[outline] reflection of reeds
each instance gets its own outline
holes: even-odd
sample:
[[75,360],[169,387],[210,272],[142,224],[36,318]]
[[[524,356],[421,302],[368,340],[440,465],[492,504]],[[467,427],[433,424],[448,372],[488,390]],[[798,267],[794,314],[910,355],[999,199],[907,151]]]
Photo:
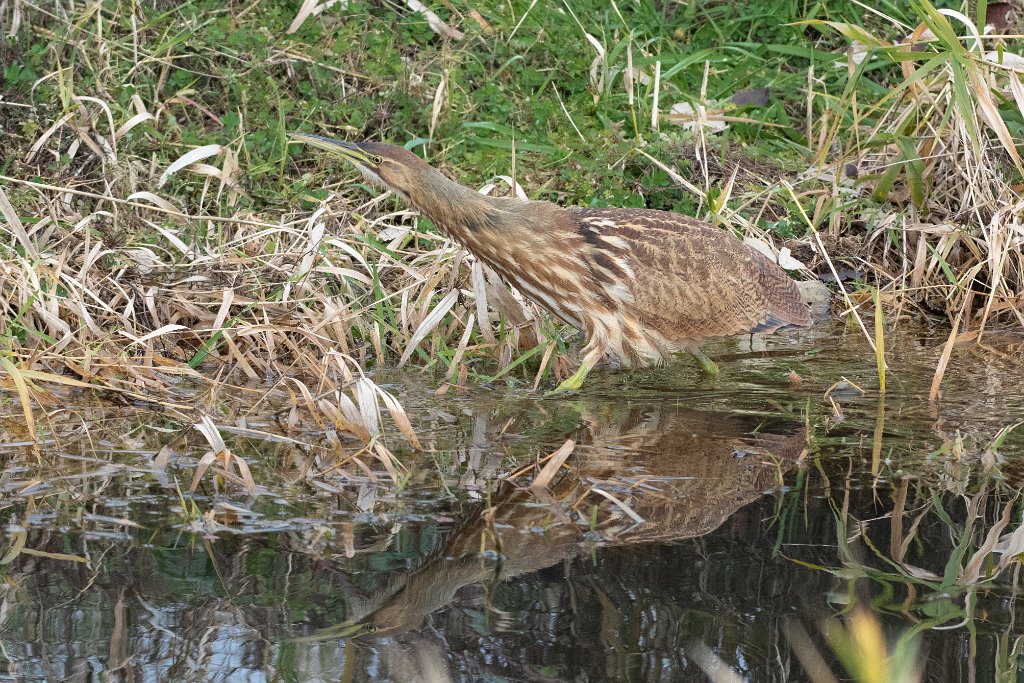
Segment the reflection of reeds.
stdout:
[[[979,602],[989,590],[1000,592],[1018,581],[1019,556],[1024,553],[1024,528],[1021,490],[1007,487],[998,469],[998,451],[1013,427],[1007,427],[982,449],[981,469],[969,460],[961,435],[935,452],[947,463],[934,477],[922,474],[922,480],[896,479],[887,493],[879,489],[875,495],[892,498],[886,513],[861,519],[854,513],[856,484],[848,482],[841,499],[828,496],[835,519],[838,566],[796,560],[806,567],[836,575],[838,602],[851,612],[845,632],[834,623],[825,629],[825,636],[848,670],[858,680],[898,681],[919,679],[921,668],[899,668],[915,661],[913,641],[917,635],[932,629],[968,626],[982,617]],[[888,656],[879,637],[877,621],[864,610],[868,606],[874,612],[910,618],[915,624],[900,638]],[[808,672],[816,667],[811,642],[798,626],[789,636]],[[881,480],[875,479],[876,490],[884,486]],[[918,678],[903,678],[915,671]]]
[[[1024,524],[1011,528],[1011,521],[1020,517],[1020,491],[1000,492],[992,484],[984,484],[969,498],[953,498],[965,503],[959,515],[944,502],[940,491],[926,487],[917,490],[914,501],[906,500],[906,487],[897,488],[897,504],[892,514],[888,551],[871,534],[872,524],[853,518],[845,506],[834,506],[841,559],[846,570],[853,570],[857,577],[905,585],[912,594],[923,592],[912,604],[899,603],[899,611],[919,609],[927,602],[929,593],[947,597],[955,601],[966,597],[966,591],[997,581],[1005,570],[1015,565],[1018,555],[1024,552]],[[932,535],[935,528],[945,528],[952,545],[944,552],[930,539],[921,536],[926,529]],[[911,546],[927,547],[928,553],[917,560],[927,560],[928,567],[918,565],[908,557]],[[865,557],[851,548],[854,543],[862,544],[870,553]],[[948,616],[936,623],[946,623]]]
[[[786,638],[811,681],[827,683],[839,680],[830,658],[837,658],[852,680],[868,682],[920,681],[944,661],[944,654],[931,663],[923,635],[934,629],[964,628],[972,637],[982,622],[999,629],[1002,610],[1009,609],[1003,596],[1017,593],[1020,557],[1024,554],[1024,496],[1006,483],[1014,477],[1015,462],[1002,460],[998,453],[1019,423],[1002,429],[988,442],[978,445],[958,433],[933,452],[914,477],[886,480],[879,471],[878,454],[884,420],[884,402],[879,403],[875,428],[872,487],[865,486],[859,471],[847,470],[845,486],[824,480],[825,496],[834,514],[837,563],[799,557],[800,538],[785,554],[797,551],[791,559],[804,568],[835,575],[836,586],[830,598],[845,615],[842,621],[830,617],[820,622],[820,638],[811,638],[801,621],[793,618],[785,626]],[[1014,632],[1012,613],[1007,631],[996,642],[995,663],[1001,680],[1014,680],[1023,639],[1010,637]],[[788,525],[801,501],[806,505],[807,483],[802,477],[782,502],[776,550],[782,549],[794,534]],[[892,621],[888,616],[911,622],[895,638],[882,626]],[[985,670],[973,645],[965,671]],[[867,492],[871,502],[855,500]]]
[[[194,491],[206,470],[219,460],[218,475],[246,490],[251,495],[256,494],[256,484],[247,462],[226,445],[220,433],[225,431],[256,439],[293,441],[285,434],[298,430],[303,420],[315,425],[320,432],[360,443],[361,447],[344,459],[366,470],[359,457],[365,454],[381,462],[394,484],[403,480],[405,469],[387,444],[383,415],[389,416],[393,426],[412,448],[421,448],[407,413],[394,396],[363,375],[353,361],[337,354],[331,354],[324,364],[307,369],[307,373],[320,370],[320,384],[337,387],[315,394],[309,384],[294,376],[270,388],[213,386],[201,395],[197,386],[191,390],[192,405],[185,404],[191,394],[180,387],[165,385],[162,390],[174,392],[167,401],[155,396],[145,403],[156,413],[162,412],[167,419],[192,426],[202,434],[210,448],[201,458],[193,475],[190,491]],[[92,397],[81,390],[92,385],[63,376],[33,370],[20,371],[12,367],[10,376],[18,379],[23,397],[22,408],[26,416],[25,427],[9,437],[10,442],[27,441],[40,465],[60,456],[52,450],[52,441],[66,445],[77,438],[61,433],[62,417],[74,418],[77,413],[100,410]],[[283,433],[239,427],[214,417],[225,408],[251,415],[262,409],[280,415]],[[49,437],[37,438],[31,418],[36,405],[47,411],[46,427]],[[115,396],[139,397],[137,392],[106,392]],[[153,464],[161,470],[166,467],[166,459],[158,457]],[[240,405],[238,398],[249,398],[253,403]]]
[[[0,549],[0,567],[25,554],[59,560],[92,561],[85,555],[44,551],[25,543],[32,528],[24,518],[33,513],[74,520],[73,527],[89,533],[122,535],[150,524],[137,521],[146,514],[130,505],[126,513],[115,505],[139,497],[139,505],[158,507],[161,523],[206,533],[262,527],[260,512],[269,499],[306,494],[289,488],[295,481],[308,481],[322,491],[353,494],[346,504],[363,511],[373,508],[378,486],[397,489],[410,477],[409,468],[396,454],[399,437],[406,442],[406,451],[421,446],[406,413],[392,395],[368,378],[347,369],[338,389],[315,394],[297,377],[270,387],[174,388],[174,403],[113,404],[81,390],[81,381],[33,370],[24,372],[26,385],[41,416],[37,435],[29,434],[22,419],[0,416],[0,443],[4,443],[4,466],[0,476],[0,510],[7,525]],[[112,504],[114,512],[101,512]]]

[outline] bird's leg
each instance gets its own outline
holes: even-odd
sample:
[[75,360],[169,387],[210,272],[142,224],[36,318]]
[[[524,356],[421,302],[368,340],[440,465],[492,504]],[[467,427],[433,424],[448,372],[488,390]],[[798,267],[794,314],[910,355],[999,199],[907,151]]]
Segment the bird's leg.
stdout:
[[602,346],[596,346],[586,352],[577,371],[572,375],[561,383],[558,387],[549,393],[549,395],[559,393],[565,391],[578,391],[582,386],[585,379],[589,373],[597,363],[605,354],[605,348]]
[[705,373],[712,375],[717,375],[719,372],[719,368],[716,363],[709,358],[700,348],[695,348],[689,352],[697,361]]
[[549,393],[553,394],[565,391],[574,391],[579,390],[582,386],[585,378],[591,369],[588,365],[582,364],[575,373],[558,385],[558,387]]

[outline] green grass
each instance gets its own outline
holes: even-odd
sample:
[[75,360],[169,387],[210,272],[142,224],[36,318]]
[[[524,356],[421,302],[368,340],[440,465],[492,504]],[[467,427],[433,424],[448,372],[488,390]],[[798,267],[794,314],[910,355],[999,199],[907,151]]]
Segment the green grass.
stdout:
[[[517,170],[533,195],[579,204],[616,205],[642,202],[651,207],[695,210],[691,200],[661,171],[633,156],[609,172],[637,144],[658,154],[689,134],[665,124],[660,132],[650,129],[651,86],[635,82],[636,128],[624,82],[628,48],[632,50],[634,67],[652,77],[655,61],[661,61],[663,108],[699,97],[706,61],[710,67],[706,98],[721,101],[746,88],[770,88],[769,104],[742,112],[756,122],[732,126],[714,145],[721,154],[733,144],[755,156],[801,160],[807,67],[816,64],[823,92],[839,96],[846,84],[845,72],[830,67],[846,41],[793,23],[813,19],[855,21],[864,12],[853,2],[821,3],[775,2],[754,6],[702,3],[686,6],[602,2],[541,5],[459,5],[465,40],[446,44],[432,32],[421,14],[357,2],[306,20],[296,34],[286,35],[295,8],[283,3],[260,4],[238,19],[247,5],[196,1],[161,10],[139,3],[132,19],[132,2],[104,2],[96,12],[82,7],[70,23],[41,17],[6,43],[4,52],[18,57],[4,69],[4,89],[10,98],[34,105],[9,131],[23,146],[72,105],[72,95],[91,95],[108,102],[118,125],[133,114],[131,98],[138,95],[151,112],[163,106],[160,120],[138,126],[124,146],[133,158],[169,163],[189,147],[212,143],[237,146],[248,197],[239,204],[266,211],[305,193],[316,197],[327,175],[309,158],[290,159],[284,132],[297,128],[424,147],[423,153],[469,183],[481,184],[495,174],[509,174],[512,145],[517,149]],[[434,97],[443,77],[448,85],[432,139],[428,140]],[[598,54],[585,32],[607,51],[596,72],[604,77],[600,88],[592,83],[591,68]],[[59,173],[66,160],[47,158],[44,173]],[[490,33],[466,15],[478,10]],[[906,18],[907,11],[890,6],[884,10]]]

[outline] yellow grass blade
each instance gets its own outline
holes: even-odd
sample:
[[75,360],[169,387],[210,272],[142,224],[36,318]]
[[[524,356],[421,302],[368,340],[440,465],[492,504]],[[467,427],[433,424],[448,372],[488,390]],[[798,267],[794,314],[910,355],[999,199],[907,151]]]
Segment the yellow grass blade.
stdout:
[[5,356],[0,356],[0,365],[7,373],[13,382],[21,403],[27,430],[31,439],[36,442],[36,427],[35,423],[31,397],[28,385],[22,372]]
[[875,312],[874,318],[875,326],[875,333],[874,337],[875,341],[876,364],[879,381],[879,389],[880,393],[884,394],[886,390],[886,372],[885,349],[884,315],[880,299],[880,290],[876,287],[873,292]]
[[566,460],[575,448],[575,441],[568,439],[554,452],[550,455],[547,463],[531,484],[531,489],[542,489],[548,487]]

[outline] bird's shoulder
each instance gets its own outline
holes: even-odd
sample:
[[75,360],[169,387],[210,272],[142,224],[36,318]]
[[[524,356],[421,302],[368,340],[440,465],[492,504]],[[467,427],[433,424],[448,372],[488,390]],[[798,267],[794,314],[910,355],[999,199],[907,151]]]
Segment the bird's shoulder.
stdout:
[[583,229],[636,233],[649,232],[653,235],[671,234],[677,236],[699,238],[721,232],[709,224],[686,215],[661,210],[641,208],[595,208],[571,207],[567,210]]

